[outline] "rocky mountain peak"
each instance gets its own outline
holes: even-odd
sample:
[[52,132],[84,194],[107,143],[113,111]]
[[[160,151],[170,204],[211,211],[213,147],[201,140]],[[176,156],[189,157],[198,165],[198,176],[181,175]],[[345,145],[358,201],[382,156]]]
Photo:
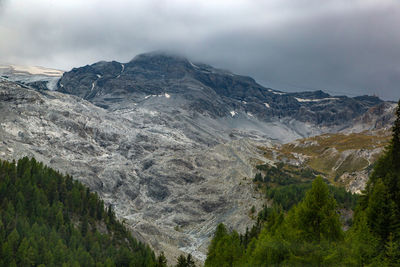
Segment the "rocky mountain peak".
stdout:
[[154,51],[156,52],[143,53],[136,56],[130,61],[129,60],[129,64],[144,64],[148,66],[152,65],[156,65],[160,66],[165,65],[180,65],[178,64],[184,65],[188,67],[191,66],[188,59],[180,55],[166,52],[158,51]]
[[343,96],[332,96],[320,90],[309,92],[287,93],[262,86],[250,77],[242,76],[201,63],[193,63],[184,57],[163,52],[153,52],[138,55],[127,63],[111,62],[104,61],[71,70],[63,75],[58,84],[58,91],[79,96],[101,107],[114,110],[133,105],[148,105],[162,107],[164,112],[169,112],[173,109],[179,108],[194,114],[205,114],[213,118],[221,118],[226,117],[235,119],[256,120],[268,122],[283,118],[290,118],[322,126],[347,124],[373,106],[383,102],[379,98],[366,96],[354,98]]

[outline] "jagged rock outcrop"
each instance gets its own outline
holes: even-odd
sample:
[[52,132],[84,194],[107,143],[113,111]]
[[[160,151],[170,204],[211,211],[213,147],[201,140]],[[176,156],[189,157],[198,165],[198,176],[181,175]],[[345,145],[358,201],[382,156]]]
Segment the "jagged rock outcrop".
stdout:
[[348,124],[351,120],[361,115],[369,108],[383,102],[378,97],[359,97],[351,98],[344,96],[337,96],[333,97],[321,91],[297,93],[285,93],[261,86],[252,78],[233,74],[227,71],[216,69],[208,65],[190,62],[187,58],[160,53],[140,54],[129,62],[124,64],[116,62],[100,62],[71,70],[65,73],[58,83],[58,91],[79,96],[97,105],[107,108],[115,109],[130,102],[145,101],[149,98],[159,95],[173,95],[180,98],[174,103],[186,110],[209,115],[215,118],[239,114],[250,114],[262,121],[269,122],[277,118],[284,118],[289,117],[298,121],[316,124],[320,126],[331,126]]

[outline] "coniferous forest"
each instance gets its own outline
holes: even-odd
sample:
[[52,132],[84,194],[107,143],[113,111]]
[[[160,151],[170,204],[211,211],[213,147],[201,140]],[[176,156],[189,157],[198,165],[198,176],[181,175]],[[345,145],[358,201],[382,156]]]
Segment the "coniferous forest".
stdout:
[[384,154],[376,164],[363,193],[359,198],[355,210],[353,223],[350,229],[344,232],[338,210],[339,206],[335,199],[334,193],[319,175],[314,180],[311,187],[300,202],[293,205],[286,213],[280,204],[265,209],[258,214],[258,223],[243,235],[233,231],[229,231],[222,223],[218,226],[209,248],[205,266],[379,266],[400,266],[400,100],[396,113],[397,118],[393,127],[393,137]]
[[149,247],[135,240],[123,224],[117,221],[114,213],[111,207],[105,208],[103,202],[96,193],[91,193],[87,187],[77,181],[73,180],[71,176],[65,176],[47,167],[33,159],[24,158],[16,162],[0,161],[0,266],[158,266],[154,253]]

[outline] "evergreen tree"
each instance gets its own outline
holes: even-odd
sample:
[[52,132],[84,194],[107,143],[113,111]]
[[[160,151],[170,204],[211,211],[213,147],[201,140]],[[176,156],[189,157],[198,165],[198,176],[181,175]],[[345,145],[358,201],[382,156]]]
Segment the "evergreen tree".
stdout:
[[186,257],[182,254],[178,257],[177,262],[177,263],[176,267],[186,267],[187,265]]
[[164,252],[161,252],[157,259],[156,264],[155,266],[158,267],[167,267],[167,260],[164,254]]
[[177,261],[177,265],[174,266],[178,267],[194,267],[196,266],[191,254],[188,254],[186,258],[182,253],[178,258]]
[[186,261],[187,267],[194,267],[196,266],[191,254],[189,253],[187,256]]
[[205,266],[213,266],[210,264],[216,261],[217,253],[217,248],[218,244],[223,238],[227,236],[227,230],[224,224],[220,223],[217,227],[210,245],[208,249],[208,251],[207,258],[205,262]]
[[312,241],[321,241],[321,239],[325,239],[331,241],[337,240],[343,237],[343,233],[341,229],[341,225],[339,216],[337,212],[337,205],[335,200],[329,191],[327,184],[326,184],[319,175],[313,182],[311,190],[307,192],[304,200],[295,208],[295,212],[293,220],[291,221],[293,227],[298,229],[303,237],[307,240]]
[[374,186],[369,197],[368,206],[366,210],[367,218],[370,226],[377,235],[384,241],[388,238],[390,233],[393,232],[395,224],[395,219],[393,215],[394,208],[394,204],[390,197],[388,190],[382,180],[378,180],[374,185]]
[[396,266],[400,265],[400,243],[399,241],[395,241],[393,234],[390,234],[390,235],[386,244],[385,245],[385,255],[384,253],[385,259],[385,264],[386,262],[388,266]]
[[396,112],[396,119],[393,128],[393,136],[390,144],[387,148],[384,154],[377,162],[367,184],[366,189],[361,199],[360,206],[355,216],[359,216],[365,211],[367,215],[367,222],[373,234],[379,238],[381,243],[379,251],[383,251],[386,243],[391,235],[395,243],[400,240],[400,100]]
[[210,246],[205,263],[205,266],[218,266],[225,267],[232,266],[241,259],[243,252],[243,248],[241,245],[239,234],[235,231],[228,233],[224,225],[220,224],[218,227]]
[[329,255],[328,251],[335,241],[342,241],[343,235],[335,201],[326,183],[318,176],[314,181],[311,188],[306,194],[303,200],[296,206],[291,209],[286,217],[282,220],[282,215],[272,212],[264,228],[255,242],[254,248],[251,252],[251,245],[247,252],[249,265],[258,266],[281,265],[295,266],[298,265],[320,265],[324,263]]
[[86,235],[88,231],[88,220],[87,216],[84,216],[82,221],[81,224],[81,232],[82,236],[86,236]]
[[351,229],[347,232],[347,236],[345,241],[343,245],[339,248],[339,251],[335,251],[337,262],[341,262],[347,266],[364,266],[372,262],[379,254],[379,241],[377,237],[373,234],[368,224],[367,216],[364,211],[357,216],[356,221]]

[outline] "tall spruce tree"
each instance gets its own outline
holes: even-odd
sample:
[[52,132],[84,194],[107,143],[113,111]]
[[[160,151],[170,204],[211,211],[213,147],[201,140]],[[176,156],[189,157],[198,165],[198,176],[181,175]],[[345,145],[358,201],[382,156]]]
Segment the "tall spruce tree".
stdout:
[[333,241],[340,239],[343,235],[341,228],[340,220],[337,211],[337,204],[327,185],[319,175],[313,182],[311,190],[308,191],[304,199],[295,209],[294,220],[294,227],[300,231],[306,240],[319,242],[322,239]]
[[177,265],[174,266],[176,267],[186,267],[187,265],[186,257],[182,254],[178,257],[177,261]]
[[371,232],[379,241],[378,249],[383,259],[387,255],[391,255],[391,261],[393,261],[392,252],[393,248],[400,245],[400,100],[396,112],[396,117],[394,125],[392,129],[393,134],[392,139],[383,156],[378,160],[370,177],[355,216],[356,228],[360,217],[365,216],[367,221],[368,226]]
[[155,266],[158,267],[167,267],[167,260],[164,254],[164,252],[161,252],[159,256],[158,255],[157,260]]

